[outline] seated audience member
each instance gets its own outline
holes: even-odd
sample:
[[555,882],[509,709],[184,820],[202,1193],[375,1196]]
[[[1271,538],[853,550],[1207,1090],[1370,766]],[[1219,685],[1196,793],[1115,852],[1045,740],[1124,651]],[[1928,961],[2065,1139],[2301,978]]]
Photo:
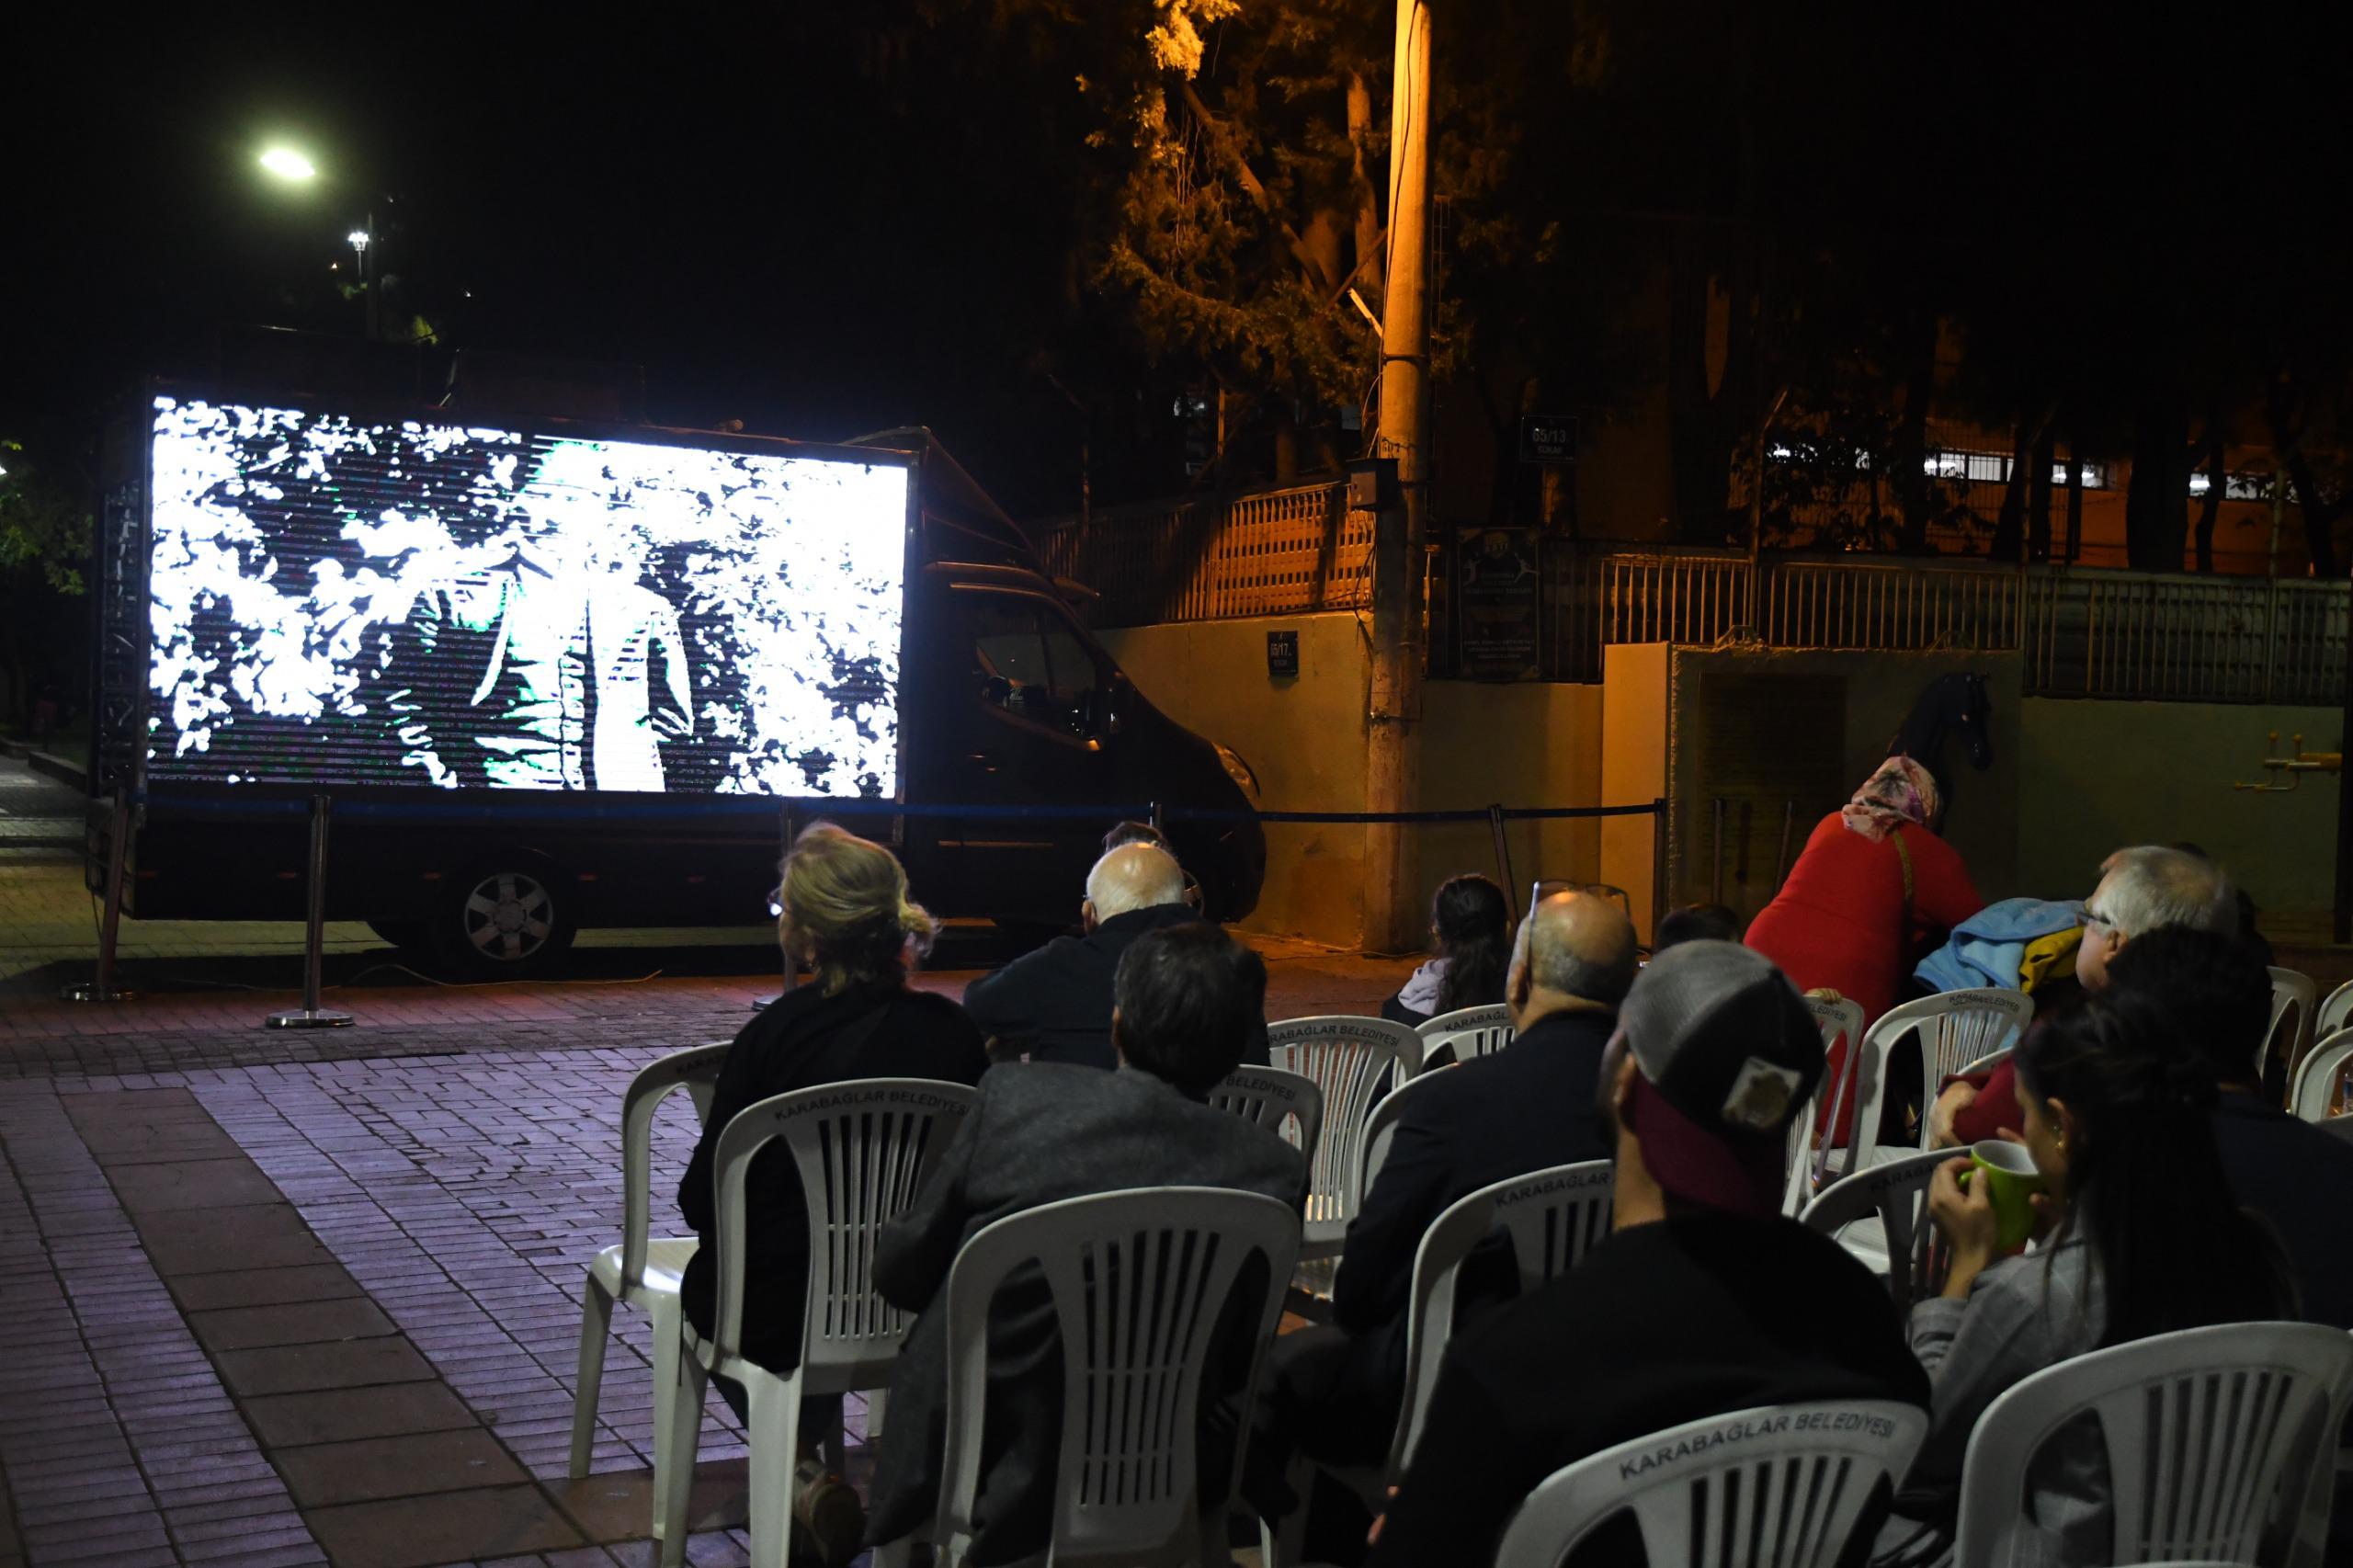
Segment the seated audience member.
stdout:
[[[2108,964],[2142,935],[2167,926],[2182,926],[2236,937],[2237,894],[2221,869],[2199,854],[2149,845],[2119,850],[2103,862],[2103,876],[2085,906],[2085,930],[2076,953],[2075,976],[2084,994],[2097,994],[2108,987]],[[1954,1080],[1937,1095],[1930,1110],[1930,1140],[1933,1146],[1964,1146],[2019,1127],[2014,1062],[2005,1061],[1986,1074]]]
[[1464,873],[1443,882],[1433,897],[1430,926],[1432,955],[1381,1007],[1381,1017],[1411,1028],[1455,1009],[1502,1003],[1512,937],[1510,903],[1501,887],[1483,876]]
[[2245,943],[2207,931],[2175,926],[2149,932],[2116,954],[2108,968],[2111,994],[2143,995],[2154,1002],[2213,1076],[2220,1093],[2210,1119],[2224,1173],[2237,1202],[2270,1224],[2280,1241],[2298,1287],[2303,1320],[2353,1330],[2353,1146],[2281,1110],[2255,1083],[2254,1062],[2268,1029],[2271,995],[2269,975]]
[[[788,959],[811,962],[814,978],[780,996],[742,1029],[724,1057],[702,1134],[678,1188],[679,1211],[700,1241],[685,1271],[681,1287],[685,1317],[704,1336],[714,1331],[717,1247],[714,1160],[720,1138],[731,1119],[753,1103],[784,1092],[859,1078],[906,1076],[976,1084],[989,1065],[980,1035],[955,1003],[906,985],[905,949],[926,950],[936,927],[926,913],[909,900],[904,871],[888,850],[821,822],[800,834],[781,869],[779,936]],[[809,1259],[806,1210],[797,1166],[789,1150],[777,1142],[754,1157],[746,1186],[746,1246],[742,1352],[750,1360],[779,1372],[798,1366]],[[828,1551],[854,1546],[863,1527],[853,1507],[847,1522],[820,1509],[820,1537]],[[832,1401],[801,1424],[805,1458],[835,1416]],[[742,1415],[741,1386],[720,1379],[721,1391]]]
[[[2259,930],[2260,910],[2248,890],[2234,885],[2237,923],[2237,938],[2257,963],[2268,968],[2274,962],[2274,949]],[[2211,864],[2219,864],[2203,847],[2193,842],[2181,840],[2171,846]]]
[[[1127,844],[1147,844],[1176,858],[1176,852],[1165,833],[1150,823],[1128,819],[1116,824],[1106,834],[1103,840],[1103,853],[1107,854]],[[1185,872],[1184,902],[1198,911],[1202,905],[1202,890],[1190,872]]]
[[[1927,768],[1906,756],[1890,756],[1862,785],[1847,806],[1818,823],[1773,900],[1754,918],[1742,940],[1777,964],[1801,992],[1830,991],[1862,1008],[1864,1028],[1909,994],[1910,978],[1924,938],[1937,940],[1984,906],[1960,854],[1934,831],[1940,813],[1936,783]],[[1836,1137],[1843,1144],[1850,1134],[1859,1096],[1851,1097]],[[1829,1063],[1834,1075],[1842,1070],[1847,1047],[1842,1040]],[[1826,1129],[1831,1109],[1826,1097],[1819,1125]]]
[[[1507,997],[1517,1034],[1506,1050],[1445,1072],[1413,1092],[1381,1169],[1347,1232],[1333,1295],[1333,1325],[1293,1332],[1279,1342],[1268,1374],[1267,1438],[1335,1465],[1376,1464],[1385,1460],[1403,1393],[1408,1297],[1415,1256],[1426,1231],[1451,1203],[1488,1185],[1550,1166],[1611,1157],[1614,1146],[1595,1102],[1603,1054],[1635,969],[1634,931],[1618,906],[1605,900],[1572,892],[1548,898],[1521,926],[1509,972]],[[1518,1274],[1507,1240],[1500,1231],[1466,1263],[1457,1284],[1458,1333],[1486,1309],[1518,1294]]]
[[1659,923],[1654,944],[1654,954],[1691,941],[1703,940],[1739,942],[1742,935],[1739,918],[1733,911],[1719,903],[1681,906],[1669,912]]
[[[2155,1000],[2120,989],[2033,1029],[2017,1050],[2023,1142],[2046,1186],[2035,1203],[2047,1229],[2035,1253],[2005,1257],[1995,1249],[1996,1219],[1983,1184],[1959,1185],[1971,1162],[1957,1156],[1936,1172],[1927,1210],[1950,1255],[1942,1293],[1913,1308],[1911,1344],[1933,1381],[1932,1426],[1881,1540],[1882,1563],[1946,1562],[1964,1454],[1974,1426],[1993,1400],[2029,1375],[2090,1351],[2194,1326],[2294,1317],[2294,1289],[2275,1243],[2234,1198],[2213,1136],[2214,1075]],[[2065,1426],[2042,1447],[2028,1474],[2033,1542],[2023,1561],[2053,1563],[2111,1562],[2110,1491],[2104,1448],[2095,1428]]]
[[[1109,1070],[1118,1064],[1111,1040],[1114,976],[1125,950],[1144,933],[1174,926],[1200,923],[1201,915],[1187,902],[1183,869],[1163,847],[1133,839],[1106,851],[1090,871],[1081,909],[1085,936],[1057,937],[967,986],[963,1005],[999,1056],[1027,1053],[1031,1062],[1086,1065]],[[1244,1059],[1262,1066],[1267,1060],[1263,1019],[1253,1033]]]
[[[1308,1167],[1299,1153],[1272,1131],[1206,1104],[1206,1094],[1237,1066],[1263,1011],[1267,971],[1258,956],[1215,926],[1197,920],[1147,932],[1129,946],[1119,965],[1112,1033],[1121,1065],[1116,1073],[1054,1063],[996,1070],[983,1080],[978,1100],[907,1211],[885,1226],[873,1265],[876,1288],[891,1304],[917,1312],[892,1376],[888,1421],[879,1440],[870,1539],[879,1544],[924,1528],[938,1507],[947,1388],[944,1287],[960,1246],[987,1223],[1054,1200],[1138,1187],[1211,1185],[1266,1194],[1295,1207],[1304,1202]],[[1010,1278],[990,1310],[991,1367],[974,1562],[1005,1562],[1043,1551],[1049,1543],[1062,1411],[1062,1361],[1052,1306],[1041,1274],[1029,1268]],[[1238,1392],[1258,1317],[1235,1308],[1207,1355],[1201,1409]],[[1203,1483],[1213,1486],[1233,1463],[1231,1415],[1203,1423]],[[1203,1498],[1222,1514],[1227,1498]],[[1236,1303],[1250,1293],[1247,1270]]]
[[[1699,941],[1661,953],[1632,983],[1601,1080],[1617,1146],[1613,1234],[1566,1275],[1500,1311],[1449,1349],[1414,1460],[1377,1534],[1372,1562],[1442,1568],[1491,1562],[1506,1522],[1529,1492],[1556,1471],[1601,1449],[1688,1421],[1769,1403],[1890,1398],[1925,1405],[1929,1392],[1881,1282],[1835,1243],[1779,1215],[1786,1131],[1825,1070],[1821,1033],[1789,983],[1763,957],[1729,943]],[[1572,1555],[1572,1564],[1640,1562],[1630,1521],[1620,1518]]]

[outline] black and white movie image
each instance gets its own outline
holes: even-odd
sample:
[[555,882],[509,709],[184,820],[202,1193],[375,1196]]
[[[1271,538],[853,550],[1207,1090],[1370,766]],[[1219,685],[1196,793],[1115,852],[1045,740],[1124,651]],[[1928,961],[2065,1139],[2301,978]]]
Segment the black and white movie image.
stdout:
[[875,798],[896,793],[906,470],[862,461],[554,436],[415,421],[365,424],[337,415],[157,397],[153,423],[149,774],[160,779]]

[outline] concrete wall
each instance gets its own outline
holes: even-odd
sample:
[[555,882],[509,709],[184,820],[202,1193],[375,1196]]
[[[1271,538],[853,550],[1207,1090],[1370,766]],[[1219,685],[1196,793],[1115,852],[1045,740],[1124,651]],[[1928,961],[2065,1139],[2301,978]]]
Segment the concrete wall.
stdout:
[[[2192,840],[2222,861],[2267,912],[2312,915],[2332,903],[2338,779],[2326,774],[2306,775],[2293,792],[2233,791],[2234,781],[2259,782],[2264,755],[2284,755],[2297,732],[2311,750],[2337,750],[2342,733],[2341,711],[2336,709],[2029,699],[2023,703],[2019,889],[2047,896],[2081,896],[2094,886],[2098,862],[2114,847],[2133,844]],[[2280,753],[2267,754],[2267,735],[2277,732]]]
[[[1369,705],[1369,661],[1356,616],[1343,613],[1172,624],[1106,631],[1097,634],[1145,696],[1180,723],[1240,753],[1260,778],[1264,810],[1365,810],[1365,717]],[[1361,931],[1364,833],[1355,825],[1270,824],[1266,828],[1269,865],[1260,903],[1245,927],[1353,946]],[[1266,633],[1274,629],[1299,632],[1300,675],[1278,680],[1267,676]]]
[[[1365,810],[1365,716],[1369,704],[1369,652],[1356,616],[1346,612],[1109,630],[1097,634],[1146,696],[1181,723],[1237,751],[1259,774],[1265,810]],[[1590,686],[1440,681],[1426,686],[1415,809],[1580,805],[1598,801],[1600,689]],[[1362,937],[1364,829],[1358,825],[1269,824],[1267,882],[1247,928],[1353,947]],[[1507,834],[1516,903],[1540,875],[1590,880],[1598,875],[1597,824],[1578,822],[1512,824]],[[1422,904],[1444,878],[1464,870],[1498,874],[1491,831],[1482,823],[1414,828],[1407,835],[1409,863]],[[1299,632],[1301,674],[1279,681],[1266,674],[1266,633],[1279,629]]]

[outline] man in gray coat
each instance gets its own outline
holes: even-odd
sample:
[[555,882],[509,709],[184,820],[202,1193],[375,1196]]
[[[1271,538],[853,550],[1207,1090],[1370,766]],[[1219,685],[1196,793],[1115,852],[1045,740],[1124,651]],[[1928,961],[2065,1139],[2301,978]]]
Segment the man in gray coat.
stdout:
[[[1262,960],[1213,926],[1194,922],[1146,932],[1130,946],[1118,969],[1112,1025],[1120,1071],[1046,1063],[1002,1064],[983,1078],[976,1102],[910,1209],[883,1229],[873,1266],[876,1289],[895,1306],[919,1312],[893,1370],[887,1420],[878,1448],[869,1539],[880,1544],[925,1528],[938,1507],[946,1404],[946,1279],[961,1244],[990,1222],[1055,1200],[1151,1186],[1222,1186],[1302,1204],[1308,1170],[1299,1153],[1270,1131],[1206,1104],[1206,1094],[1234,1068],[1263,1012],[1266,973]],[[1051,1533],[1062,1403],[1062,1353],[1045,1278],[1033,1266],[1011,1275],[991,1306],[991,1361],[973,1560],[1003,1563],[1045,1551]],[[1202,1388],[1201,1479],[1205,1487],[1220,1486],[1232,1463],[1236,1414],[1218,1396],[1238,1394],[1268,1280],[1246,1267],[1211,1347]]]

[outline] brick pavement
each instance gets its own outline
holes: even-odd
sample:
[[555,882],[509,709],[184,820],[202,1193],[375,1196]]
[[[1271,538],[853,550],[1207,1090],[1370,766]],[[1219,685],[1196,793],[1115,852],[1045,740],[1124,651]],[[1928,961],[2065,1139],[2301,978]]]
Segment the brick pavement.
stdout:
[[[651,1383],[644,1320],[617,1312],[589,1483],[564,1481],[583,1265],[620,1229],[618,1096],[631,1074],[661,1051],[732,1034],[770,975],[646,983],[345,992],[337,1000],[365,1020],[353,1030],[272,1034],[254,1027],[278,993],[188,994],[81,1009],[17,992],[0,998],[0,1299],[18,1334],[0,1381],[13,1419],[0,1427],[0,1568],[108,1562],[245,1568],[318,1562],[395,1568],[457,1562],[648,1564]],[[1270,1014],[1363,1010],[1393,987],[1404,968],[1272,942]],[[704,1445],[690,1561],[709,1568],[743,1562],[741,1432],[715,1401]],[[674,1100],[656,1129],[655,1215],[664,1216],[693,1136],[689,1110]],[[926,986],[960,991],[969,972],[926,974]]]

